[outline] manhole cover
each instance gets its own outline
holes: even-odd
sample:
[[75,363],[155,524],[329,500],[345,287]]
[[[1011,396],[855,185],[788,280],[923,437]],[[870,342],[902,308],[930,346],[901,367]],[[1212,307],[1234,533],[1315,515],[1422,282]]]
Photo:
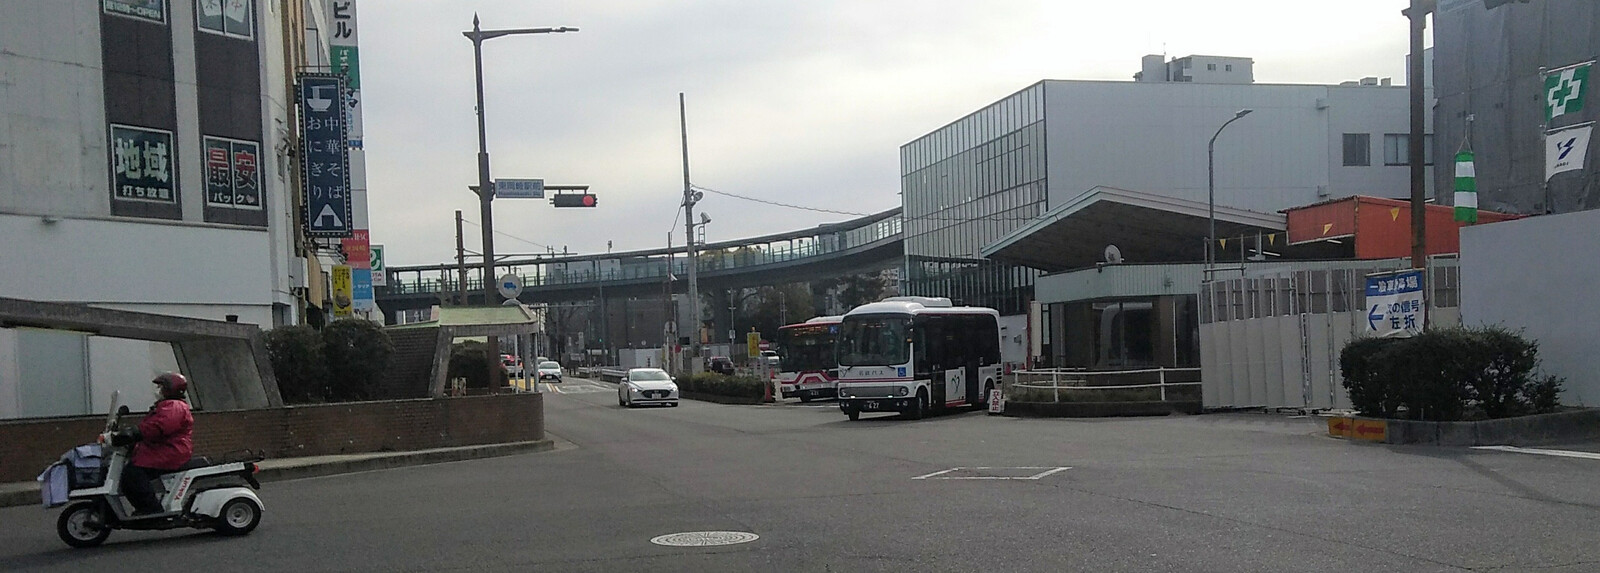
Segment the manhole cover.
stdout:
[[717,546],[738,544],[754,541],[760,537],[756,534],[745,532],[723,531],[702,531],[677,533],[659,536],[651,539],[652,543],[665,546],[692,547]]

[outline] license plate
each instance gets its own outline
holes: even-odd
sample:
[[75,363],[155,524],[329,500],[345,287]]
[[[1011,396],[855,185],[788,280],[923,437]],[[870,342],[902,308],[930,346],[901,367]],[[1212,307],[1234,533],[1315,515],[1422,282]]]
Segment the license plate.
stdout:
[[879,409],[880,405],[878,401],[866,401],[864,404],[864,409],[874,410]]

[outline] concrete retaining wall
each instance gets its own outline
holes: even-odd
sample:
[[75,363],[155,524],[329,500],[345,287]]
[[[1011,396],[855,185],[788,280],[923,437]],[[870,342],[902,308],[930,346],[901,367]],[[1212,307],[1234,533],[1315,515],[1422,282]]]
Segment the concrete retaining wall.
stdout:
[[[216,412],[195,412],[195,454],[212,455],[243,449],[263,450],[272,458],[414,450],[458,446],[544,440],[543,394],[531,393],[471,397],[350,403]],[[104,416],[0,421],[0,482],[29,481],[72,446],[93,442],[104,426]],[[123,419],[135,424],[141,416],[133,415]]]
[[1006,401],[1004,415],[1023,417],[1108,417],[1131,416],[1163,416],[1175,413],[1198,414],[1201,410],[1201,401],[1187,401],[1111,402],[1028,402]]
[[1600,437],[1600,408],[1504,419],[1466,422],[1430,422],[1399,420],[1387,420],[1387,443],[1451,446],[1508,445],[1534,445],[1570,440],[1590,439]]

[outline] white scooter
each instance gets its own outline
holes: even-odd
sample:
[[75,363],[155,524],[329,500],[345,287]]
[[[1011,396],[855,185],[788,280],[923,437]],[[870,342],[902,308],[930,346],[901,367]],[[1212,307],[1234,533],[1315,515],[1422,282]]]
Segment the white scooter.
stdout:
[[254,475],[264,455],[247,451],[241,460],[213,464],[209,459],[197,456],[178,470],[152,481],[163,509],[160,513],[133,516],[132,507],[122,494],[121,481],[123,468],[128,462],[132,446],[112,446],[112,437],[120,431],[119,418],[128,412],[127,406],[118,406],[119,394],[113,394],[111,411],[99,442],[107,453],[103,481],[92,487],[71,489],[67,497],[70,503],[58,518],[57,527],[59,537],[70,546],[82,548],[102,544],[114,529],[141,530],[162,530],[180,528],[214,529],[228,535],[244,535],[256,528],[262,517],[264,505],[253,490],[261,486]]

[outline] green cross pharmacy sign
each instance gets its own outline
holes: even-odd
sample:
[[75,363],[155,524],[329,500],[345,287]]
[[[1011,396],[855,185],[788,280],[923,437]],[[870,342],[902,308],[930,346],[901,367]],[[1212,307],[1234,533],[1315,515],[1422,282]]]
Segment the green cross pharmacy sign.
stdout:
[[1566,114],[1580,112],[1583,108],[1590,69],[1595,62],[1591,61],[1545,72],[1544,80],[1545,96],[1545,108],[1547,120]]

